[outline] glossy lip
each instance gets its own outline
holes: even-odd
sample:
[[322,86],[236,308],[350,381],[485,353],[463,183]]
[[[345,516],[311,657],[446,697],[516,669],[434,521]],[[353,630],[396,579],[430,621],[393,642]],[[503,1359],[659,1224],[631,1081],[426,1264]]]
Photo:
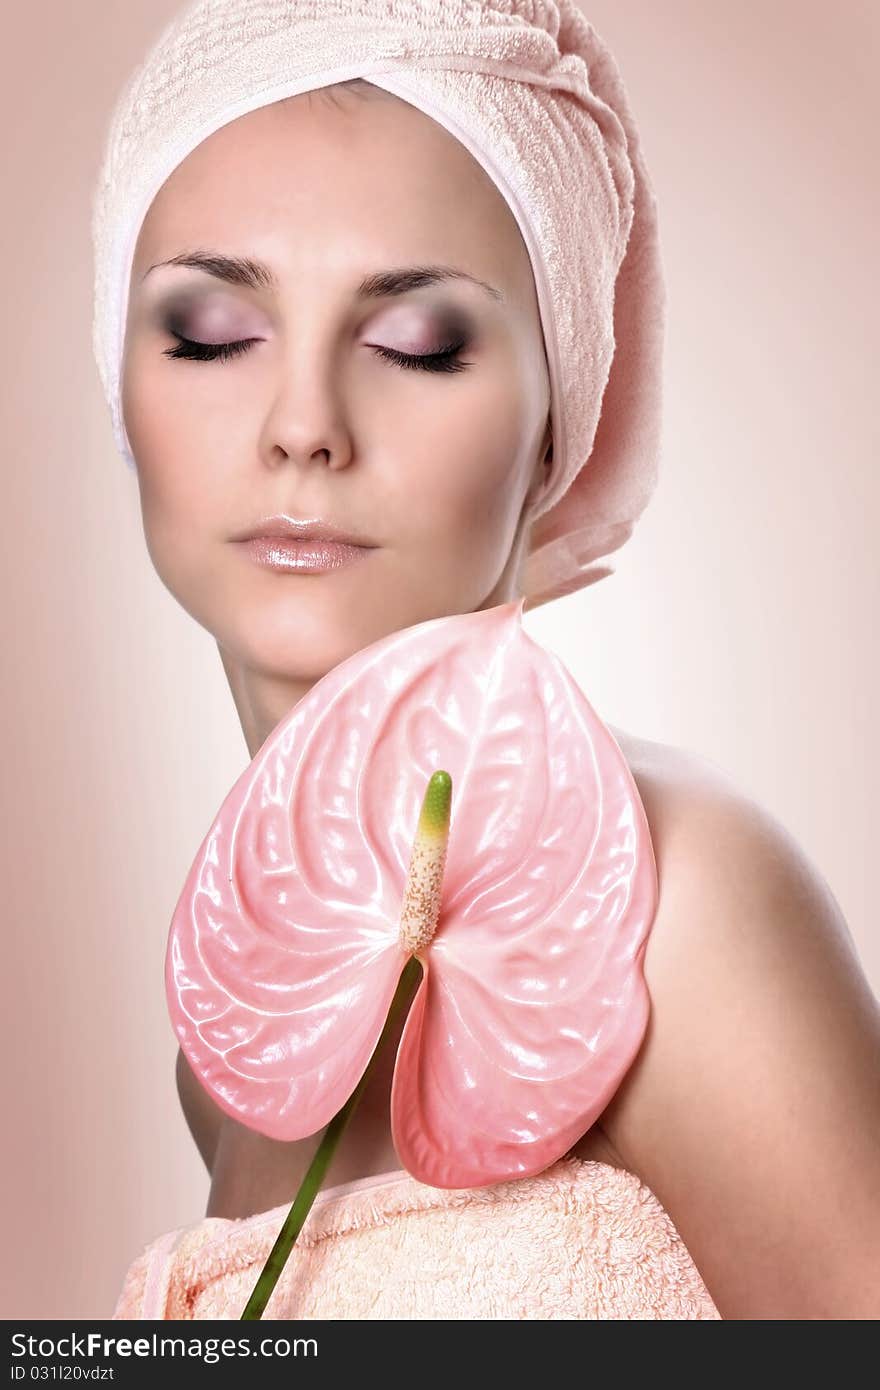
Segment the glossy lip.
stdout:
[[341,568],[370,554],[374,547],[329,540],[300,540],[275,536],[252,537],[240,543],[260,565],[284,572],[324,572]]
[[266,539],[292,543],[314,542],[320,544],[327,543],[375,549],[375,544],[363,535],[342,529],[321,518],[302,520],[283,513],[263,518],[252,527],[235,535],[232,539],[238,541]]

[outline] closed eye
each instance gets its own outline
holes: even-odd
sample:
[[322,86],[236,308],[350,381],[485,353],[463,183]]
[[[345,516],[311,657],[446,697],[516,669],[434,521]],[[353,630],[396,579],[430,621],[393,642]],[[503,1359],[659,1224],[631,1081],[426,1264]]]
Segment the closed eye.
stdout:
[[[407,354],[391,348],[375,347],[374,351],[381,357],[403,368],[436,372],[456,372],[466,369],[470,364],[462,361],[459,355],[465,344],[461,341],[446,346],[430,354],[420,355]],[[253,339],[223,344],[203,344],[183,337],[176,332],[172,334],[177,340],[177,347],[163,350],[163,354],[171,358],[206,362],[219,360],[226,361],[247,352],[253,344],[262,340]]]

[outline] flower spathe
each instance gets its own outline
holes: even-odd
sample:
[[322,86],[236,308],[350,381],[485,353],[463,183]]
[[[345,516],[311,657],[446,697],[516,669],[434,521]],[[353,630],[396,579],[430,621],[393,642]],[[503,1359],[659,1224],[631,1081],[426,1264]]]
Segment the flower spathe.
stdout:
[[[173,1027],[192,1069],[218,1106],[240,1122],[274,1139],[291,1141],[315,1134],[337,1114],[361,1078],[379,1040],[402,970],[414,953],[424,970],[400,1038],[392,1084],[390,1129],[401,1163],[416,1180],[442,1188],[474,1187],[541,1172],[570,1149],[601,1114],[638,1052],[651,1010],[642,961],[657,902],[656,866],[644,807],[623,753],[560,659],[525,634],[521,599],[478,612],[428,620],[383,638],[346,659],[319,681],[270,734],[225,800],[192,865],[172,920],[166,956],[166,990]],[[433,916],[404,911],[415,833],[426,785],[440,768],[451,777],[451,817]]]

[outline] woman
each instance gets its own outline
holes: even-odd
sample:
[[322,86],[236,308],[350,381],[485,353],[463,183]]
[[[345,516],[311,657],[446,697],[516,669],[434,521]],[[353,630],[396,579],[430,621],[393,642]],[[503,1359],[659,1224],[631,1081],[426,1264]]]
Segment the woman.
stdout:
[[[174,164],[140,220],[131,262],[119,396],[125,451],[136,464],[147,546],[159,576],[184,608],[215,637],[251,758],[280,720],[331,667],[378,638],[428,618],[489,608],[527,591],[534,605],[608,574],[594,563],[626,540],[652,478],[635,469],[627,493],[621,449],[599,428],[582,488],[560,495],[559,431],[577,437],[559,402],[559,363],[547,349],[546,295],[510,200],[452,131],[390,89],[354,78],[256,104],[213,128]],[[580,1316],[851,1318],[880,1316],[876,1255],[880,1242],[880,1015],[832,893],[782,826],[703,758],[614,729],[647,812],[662,891],[644,962],[652,1014],[641,1051],[611,1103],[571,1152],[586,1199],[603,1190],[593,1244],[622,1211],[645,1248],[639,1296],[621,1297],[619,1269],[594,1260],[593,1305],[584,1300]],[[202,1238],[291,1203],[321,1135],[283,1145],[239,1124],[215,1105],[178,1054],[180,1102],[212,1179],[207,1216],[189,1253],[189,1295]],[[388,1122],[396,1037],[385,1050],[333,1162],[334,1194],[359,1202],[403,1178]],[[193,1316],[170,1302],[180,1242],[164,1245],[160,1301],[147,1310],[144,1291],[159,1267],[144,1260],[130,1271],[117,1316]],[[653,396],[604,385],[611,357],[595,352],[594,417],[579,420],[585,440],[621,401],[652,422]],[[575,502],[595,520],[605,497],[607,526],[566,549]],[[620,284],[627,220],[615,258],[618,355],[632,330]],[[358,548],[328,549],[320,537],[302,541],[302,523],[331,527]],[[269,516],[276,540],[258,554],[240,542]],[[482,7],[487,24],[511,10],[537,28],[534,5]],[[443,17],[464,52],[460,15],[450,4]],[[222,1305],[203,1300],[195,1316],[237,1316]],[[535,1306],[503,1316],[573,1316]],[[586,34],[563,4],[567,36]],[[338,1305],[318,1316],[367,1316]],[[404,1221],[408,1208],[391,1203],[384,1211]]]

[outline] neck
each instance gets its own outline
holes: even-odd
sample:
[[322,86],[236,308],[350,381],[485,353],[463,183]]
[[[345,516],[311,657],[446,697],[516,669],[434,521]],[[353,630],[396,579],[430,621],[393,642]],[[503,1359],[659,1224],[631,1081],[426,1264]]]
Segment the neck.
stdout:
[[[309,692],[326,672],[299,675],[255,668],[240,661],[218,642],[218,649],[250,757],[254,758],[269,735]],[[474,611],[482,611],[512,600],[517,592],[505,573],[505,582],[497,584],[486,598]],[[421,620],[413,617],[412,624]]]

